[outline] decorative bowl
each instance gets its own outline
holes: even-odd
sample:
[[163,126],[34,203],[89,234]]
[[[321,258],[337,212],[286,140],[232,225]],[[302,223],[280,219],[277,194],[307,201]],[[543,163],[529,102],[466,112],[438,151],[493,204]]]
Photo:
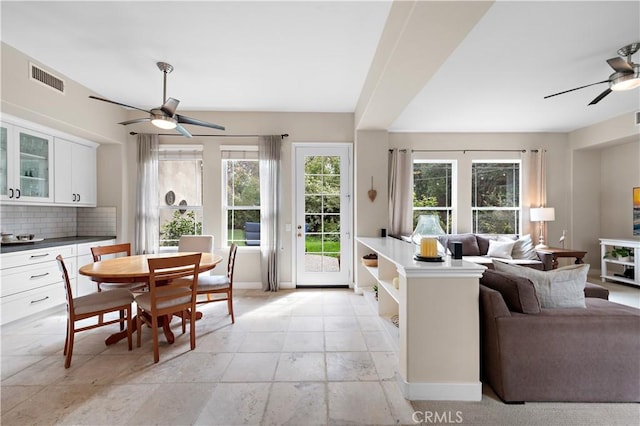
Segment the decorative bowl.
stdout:
[[374,267],[378,266],[378,259],[377,254],[373,253],[365,255],[361,258],[363,265],[369,267]]

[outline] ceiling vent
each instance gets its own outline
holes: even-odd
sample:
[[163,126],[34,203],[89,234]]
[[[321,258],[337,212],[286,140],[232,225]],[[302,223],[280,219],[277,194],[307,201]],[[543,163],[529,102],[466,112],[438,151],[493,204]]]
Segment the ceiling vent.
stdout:
[[57,77],[30,62],[30,78],[60,93],[64,94],[65,86],[65,81]]

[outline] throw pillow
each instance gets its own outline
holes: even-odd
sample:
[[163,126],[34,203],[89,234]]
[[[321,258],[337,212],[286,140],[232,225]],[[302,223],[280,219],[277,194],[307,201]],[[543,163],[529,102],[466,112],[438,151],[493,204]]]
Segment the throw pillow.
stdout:
[[539,258],[532,241],[530,234],[528,234],[523,236],[516,241],[512,251],[511,255],[513,259],[518,259],[539,260]]
[[512,251],[516,241],[510,240],[489,240],[489,247],[487,253],[488,257],[495,257],[499,258],[512,259]]
[[510,311],[528,314],[536,314],[540,313],[540,303],[536,295],[534,284],[529,279],[510,274],[489,269],[486,269],[480,279],[480,284],[500,292]]
[[541,271],[531,268],[515,265],[508,264],[495,260],[493,262],[495,270],[509,273],[528,278],[533,284],[536,290],[536,294],[540,302],[541,308],[586,308],[584,290],[589,268],[588,264],[566,266],[561,268],[549,271]]
[[476,238],[476,235],[472,233],[468,233],[464,234],[458,234],[442,235],[438,237],[438,239],[446,249],[447,248],[450,252],[452,248],[451,243],[454,242],[461,242],[463,247],[462,249],[463,253],[462,252],[463,256],[479,256],[480,252]]

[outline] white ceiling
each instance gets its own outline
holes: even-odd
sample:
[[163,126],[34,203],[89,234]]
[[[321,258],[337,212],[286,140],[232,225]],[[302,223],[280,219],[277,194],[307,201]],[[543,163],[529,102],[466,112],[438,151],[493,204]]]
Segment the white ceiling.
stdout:
[[[44,66],[91,89],[100,96],[143,108],[158,107],[162,101],[162,74],[154,64],[158,61],[170,62],[176,69],[168,78],[168,95],[181,100],[179,111],[209,110],[220,111],[287,111],[354,112],[391,7],[391,1],[322,1],[74,2],[0,2],[2,41],[29,55]],[[546,100],[542,96],[605,79],[613,72],[605,61],[616,55],[617,48],[640,40],[640,1],[525,2],[500,1],[495,3],[391,126],[392,131],[568,131],[640,109],[640,90],[611,94],[594,107],[586,105],[608,86],[603,84]],[[456,25],[456,16],[451,16],[451,27]]]

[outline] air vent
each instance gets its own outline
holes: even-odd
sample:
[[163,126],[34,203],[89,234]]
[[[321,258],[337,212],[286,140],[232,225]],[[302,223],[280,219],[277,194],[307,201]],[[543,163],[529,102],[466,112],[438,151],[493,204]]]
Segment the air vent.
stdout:
[[64,93],[65,85],[65,81],[51,74],[39,67],[31,63],[30,64],[30,78],[50,88],[55,90],[60,93]]
[[636,125],[640,125],[640,111],[636,111],[638,112],[635,112],[635,123]]

